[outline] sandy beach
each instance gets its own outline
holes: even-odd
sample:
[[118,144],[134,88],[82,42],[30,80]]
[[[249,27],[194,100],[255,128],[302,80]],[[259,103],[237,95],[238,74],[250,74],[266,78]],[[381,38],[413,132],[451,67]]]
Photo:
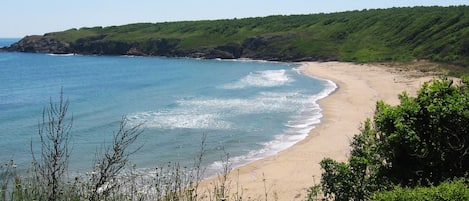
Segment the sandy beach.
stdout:
[[[304,200],[307,194],[307,189],[314,184],[320,182],[321,171],[319,162],[326,157],[341,161],[345,161],[350,150],[349,145],[353,135],[358,133],[361,125],[364,120],[373,116],[376,101],[381,100],[394,105],[399,103],[398,94],[404,91],[415,94],[417,89],[426,81],[431,80],[432,76],[425,76],[416,72],[402,71],[379,65],[364,65],[336,62],[304,62],[306,73],[311,76],[332,80],[339,86],[334,93],[320,101],[323,115],[322,122],[311,131],[308,137],[295,145],[277,154],[241,167],[231,171],[228,181],[230,191],[228,195],[237,194],[242,196],[244,200],[271,200]],[[215,178],[204,182],[209,182],[209,187],[220,181]]]

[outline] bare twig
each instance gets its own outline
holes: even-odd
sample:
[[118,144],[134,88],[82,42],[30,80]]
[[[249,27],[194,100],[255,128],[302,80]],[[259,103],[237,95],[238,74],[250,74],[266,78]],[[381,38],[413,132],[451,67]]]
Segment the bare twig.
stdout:
[[142,145],[133,150],[128,150],[129,146],[134,143],[137,138],[142,134],[143,130],[139,128],[144,124],[138,124],[130,128],[126,128],[127,124],[126,116],[121,118],[119,130],[114,135],[112,146],[106,147],[103,156],[97,156],[91,177],[90,192],[90,196],[89,200],[99,200],[109,194],[118,184],[118,182],[110,182],[115,179],[116,179],[122,169],[124,168],[128,161],[128,157],[140,149]]
[[60,98],[58,104],[54,104],[51,97],[49,108],[43,110],[42,122],[38,126],[38,134],[39,132],[41,150],[39,159],[36,159],[31,142],[31,150],[37,181],[41,184],[42,190],[42,196],[45,196],[44,199],[51,200],[57,200],[60,193],[63,187],[64,178],[67,172],[69,158],[71,151],[69,148],[70,133],[72,126],[73,116],[69,119],[65,118],[68,110],[69,101],[63,99],[63,88],[60,94]]

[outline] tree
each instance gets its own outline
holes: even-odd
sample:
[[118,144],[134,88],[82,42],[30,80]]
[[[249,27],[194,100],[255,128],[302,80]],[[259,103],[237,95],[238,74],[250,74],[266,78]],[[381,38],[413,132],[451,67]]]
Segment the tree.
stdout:
[[380,100],[377,104],[373,122],[367,119],[360,133],[353,138],[351,154],[347,163],[340,163],[328,158],[321,161],[321,166],[324,170],[321,183],[325,195],[336,200],[360,200],[367,199],[374,192],[380,190],[387,190],[394,185],[400,185],[410,187],[436,185],[446,180],[466,176],[469,172],[469,96],[468,79],[463,79],[460,85],[454,85],[453,81],[444,78],[440,80],[434,80],[429,83],[425,83],[419,91],[416,97],[411,97],[406,93],[400,94],[400,105],[391,106]]

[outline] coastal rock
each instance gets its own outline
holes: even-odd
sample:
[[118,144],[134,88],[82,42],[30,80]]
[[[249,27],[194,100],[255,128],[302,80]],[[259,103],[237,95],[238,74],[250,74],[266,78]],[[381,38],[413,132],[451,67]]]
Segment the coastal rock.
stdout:
[[248,58],[264,60],[275,61],[284,61],[285,58],[292,57],[287,55],[287,52],[279,48],[277,44],[280,42],[283,42],[291,40],[293,36],[255,36],[257,37],[248,38],[244,41],[242,45],[243,49],[243,57]]
[[73,52],[76,53],[87,55],[122,55],[130,53],[128,52],[133,52],[138,53],[135,49],[131,51],[134,45],[127,43],[129,42],[122,41],[106,40],[107,34],[100,34],[98,35],[90,36],[88,37],[80,38],[73,42],[71,42],[70,46]]
[[240,46],[235,44],[229,44],[229,45],[214,47],[209,47],[197,48],[181,52],[180,56],[195,58],[214,59],[237,59],[241,57],[242,56]]
[[144,43],[138,45],[141,47],[142,53],[143,51],[146,55],[155,56],[174,56],[178,55],[178,49],[177,47],[180,42],[180,40],[178,39],[166,38],[160,38],[156,39],[151,39]]
[[228,43],[228,44],[221,46],[219,46],[215,48],[216,50],[224,52],[224,55],[225,53],[227,57],[234,58],[238,58],[242,57],[243,49],[241,45],[236,43]]
[[27,36],[22,39],[18,42],[11,45],[11,46],[4,48],[4,50],[9,51],[27,52],[40,53],[47,53],[62,54],[71,53],[70,44],[64,41],[60,41],[49,37],[33,35],[34,36]]
[[209,59],[233,59],[236,57],[233,57],[230,53],[212,48],[196,48],[198,49],[193,49],[178,51],[175,56],[182,57],[196,58]]
[[196,58],[213,59],[217,58],[224,59],[232,59],[247,58],[260,60],[277,61],[325,61],[334,60],[337,58],[325,56],[306,55],[296,47],[292,45],[284,45],[280,46],[277,44],[292,44],[292,41],[298,36],[294,34],[280,35],[257,36],[248,38],[241,43],[229,42],[221,46],[209,47],[205,46],[186,49],[180,48],[181,39],[165,38],[149,39],[146,41],[135,43],[124,41],[109,40],[105,34],[96,35],[88,37],[80,38],[73,42],[64,41],[53,38],[53,34],[47,34],[43,36],[29,36],[8,47],[2,50],[7,51],[63,54],[72,53],[87,55],[126,55],[149,56],[184,57]]
[[136,47],[133,47],[129,49],[126,53],[126,55],[142,56],[146,56],[146,54],[144,53]]
[[144,42],[134,43],[124,41],[106,40],[107,35],[102,34],[84,38],[80,38],[73,42],[63,41],[51,38],[49,33],[43,36],[28,36],[7,48],[1,50],[6,51],[64,54],[73,53],[87,55],[126,55],[149,56],[185,57],[196,58],[213,59],[217,58],[224,59],[231,59],[248,58],[260,60],[279,61],[326,61],[335,60],[338,58],[326,56],[306,55],[292,45],[282,46],[284,49],[279,49],[278,43],[291,43],[297,36],[293,34],[278,36],[258,36],[245,39],[241,44],[233,42],[229,42],[224,45],[212,47],[197,47],[189,49],[184,49],[180,48],[181,39],[166,38],[150,39]]

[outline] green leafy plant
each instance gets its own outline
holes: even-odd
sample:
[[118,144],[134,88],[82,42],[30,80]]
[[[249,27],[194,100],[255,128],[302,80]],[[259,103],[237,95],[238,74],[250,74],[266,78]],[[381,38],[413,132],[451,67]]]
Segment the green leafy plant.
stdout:
[[469,172],[469,116],[469,92],[466,78],[457,85],[447,78],[436,79],[429,83],[425,83],[419,91],[416,97],[411,97],[405,93],[400,95],[400,104],[396,106],[388,105],[381,101],[377,103],[373,122],[369,120],[365,121],[364,126],[359,134],[354,137],[351,145],[352,149],[348,162],[337,162],[331,159],[325,159],[320,163],[324,171],[321,182],[323,191],[328,198],[339,200],[360,200],[369,199],[372,194],[377,191],[390,190],[393,186],[398,185],[409,187],[437,185],[449,179],[465,177]]
[[380,192],[373,194],[371,199],[376,201],[413,200],[417,201],[434,200],[444,200],[448,201],[465,200],[469,200],[469,188],[466,180],[462,179],[458,179],[454,181],[447,181],[442,183],[437,186],[424,187],[408,188],[397,187],[393,190],[389,191]]

